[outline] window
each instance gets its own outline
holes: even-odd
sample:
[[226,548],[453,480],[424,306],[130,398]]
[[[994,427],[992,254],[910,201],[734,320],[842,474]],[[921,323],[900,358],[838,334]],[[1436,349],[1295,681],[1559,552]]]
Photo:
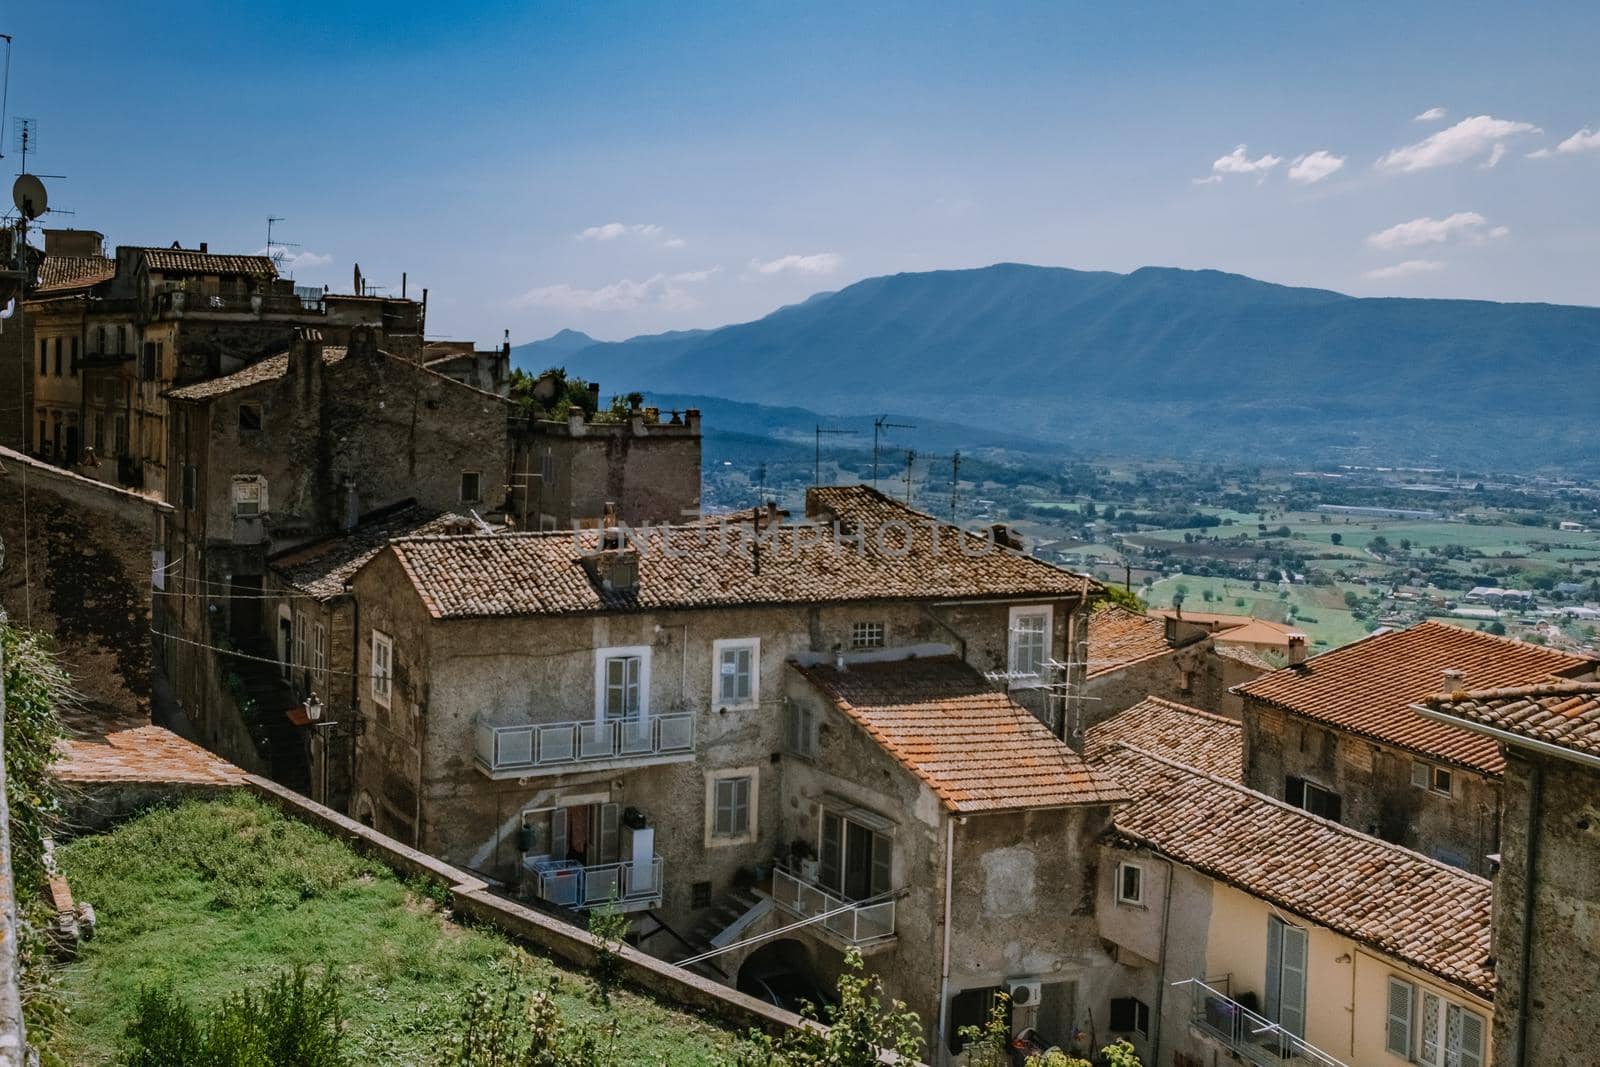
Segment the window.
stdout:
[[463,471],[461,475],[460,488],[460,500],[464,503],[476,503],[481,501],[481,473],[474,471]]
[[1313,814],[1335,822],[1340,821],[1342,806],[1340,795],[1301,778],[1290,776],[1286,778],[1285,799],[1287,803],[1301,808]]
[[260,407],[254,404],[241,404],[238,409],[238,428],[241,433],[248,432],[259,432],[262,428],[262,415]]
[[42,376],[48,374],[48,339],[44,338],[40,338],[39,343],[39,374]]
[[127,418],[125,414],[117,414],[113,419],[114,431],[114,447],[116,454],[121,455],[127,454],[129,450],[129,442]]
[[146,341],[143,346],[143,357],[141,367],[141,378],[146,381],[153,381],[157,379],[158,359],[156,342]]
[[182,469],[182,504],[187,509],[194,509],[197,495],[197,468],[193,465],[185,465]]
[[56,337],[53,343],[53,374],[57,377],[61,377],[63,370],[63,353],[62,338]]
[[69,375],[76,376],[78,372],[79,354],[79,338],[74,337],[70,339],[69,366]]
[[1113,1032],[1137,1034],[1142,1037],[1148,1037],[1150,1013],[1148,1005],[1134,997],[1112,998],[1110,1005],[1110,1028]]
[[370,677],[372,697],[375,703],[385,707],[390,707],[393,664],[392,640],[389,636],[374,629],[372,636]]
[[[1004,990],[996,985],[963,990],[952,997],[950,1003],[948,1032],[946,1036],[947,1047],[952,1054],[959,1054],[965,1049],[967,1041],[962,1032],[971,1028],[982,1028],[987,1025],[995,1006]],[[1005,1010],[1009,1023],[1012,1007],[1007,1000]]]
[[1012,675],[1010,683],[1011,688],[1037,685],[1042,679],[1047,659],[1052,617],[1052,610],[1048,607],[1011,608],[1009,615],[1009,670]]
[[116,354],[121,355],[126,353],[126,335],[127,327],[119,325],[116,329],[117,344],[116,347]]
[[648,717],[650,649],[646,646],[596,649],[596,722],[620,720],[635,721]]
[[1431,1067],[1482,1067],[1485,1053],[1485,1021],[1482,1016],[1392,974],[1388,980],[1387,997],[1386,1050],[1395,1056]]
[[266,511],[266,489],[264,480],[256,476],[241,476],[234,479],[232,487],[233,510],[236,517],[256,517]]
[[815,711],[810,705],[802,701],[790,700],[785,703],[785,749],[789,754],[806,759],[817,759],[819,741]]
[[1143,889],[1143,868],[1135,863],[1120,863],[1117,872],[1116,900],[1120,904],[1139,906],[1144,906]]
[[327,643],[327,630],[323,623],[319,622],[314,625],[312,652],[312,669],[315,674],[315,682],[324,682],[323,675],[327,669],[328,648]]
[[749,767],[707,773],[707,831],[705,845],[709,847],[750,842],[755,839],[757,823],[757,802],[758,768]]
[[888,893],[891,889],[893,839],[890,834],[893,824],[877,815],[858,808],[838,812],[824,808],[821,818],[818,882],[821,886],[850,900],[864,900]]
[[714,701],[718,706],[740,708],[755,707],[759,702],[760,641],[755,638],[716,640],[713,644],[713,659],[716,671],[713,687]]
[[556,477],[556,468],[552,450],[547,448],[544,452],[541,461],[541,478],[546,489],[553,488]]
[[885,647],[885,624],[880,621],[857,621],[852,624],[850,642],[850,647],[855,650],[879,649]]
[[307,615],[303,612],[297,612],[294,617],[294,635],[293,664],[303,669],[309,665],[308,638],[309,622]]
[[1453,796],[1453,771],[1448,768],[1434,765],[1421,761],[1414,761],[1411,770],[1411,781],[1413,786],[1444,796]]
[[1307,931],[1303,928],[1292,926],[1273,915],[1268,921],[1266,992],[1266,1016],[1294,1036],[1303,1038],[1305,1033],[1306,974],[1307,970]]

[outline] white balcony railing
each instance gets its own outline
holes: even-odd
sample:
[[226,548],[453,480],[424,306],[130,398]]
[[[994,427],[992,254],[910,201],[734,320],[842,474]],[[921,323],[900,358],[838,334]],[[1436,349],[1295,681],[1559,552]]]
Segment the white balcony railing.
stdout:
[[534,877],[535,892],[540,899],[554,905],[581,910],[612,904],[624,911],[661,906],[663,891],[663,860],[660,856],[586,867],[573,861],[556,861],[544,856],[529,857],[525,862]]
[[1278,1024],[1246,1008],[1223,993],[1195,978],[1173,984],[1178,987],[1187,987],[1191,996],[1191,1022],[1198,1028],[1214,1036],[1243,1058],[1262,1067],[1347,1067],[1344,1063],[1287,1031]]
[[895,902],[893,898],[869,903],[855,902],[803,880],[790,871],[779,868],[773,872],[772,899],[776,905],[799,918],[807,919],[828,915],[817,924],[852,945],[865,945],[895,937]]
[[692,753],[694,748],[694,714],[686,712],[636,719],[495,726],[480,720],[477,727],[476,763],[490,775],[527,774],[584,763],[636,759],[641,760]]

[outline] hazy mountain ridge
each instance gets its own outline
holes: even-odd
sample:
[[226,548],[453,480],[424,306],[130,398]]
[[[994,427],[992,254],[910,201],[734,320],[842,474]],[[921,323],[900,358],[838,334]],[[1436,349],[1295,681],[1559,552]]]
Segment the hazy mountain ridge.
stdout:
[[[1437,454],[1491,458],[1519,466],[1594,462],[1588,400],[1600,391],[1600,308],[1403,298],[1357,298],[1325,290],[1283,286],[1222,272],[1143,268],[1126,275],[1001,263],[987,268],[877,277],[744,323],[707,331],[598,343],[562,354],[568,370],[625,389],[719,396],[740,401],[846,412],[886,409],[1045,438],[1098,452],[1314,459],[1343,448],[1414,458]],[[536,362],[550,352],[539,342],[516,349]]]

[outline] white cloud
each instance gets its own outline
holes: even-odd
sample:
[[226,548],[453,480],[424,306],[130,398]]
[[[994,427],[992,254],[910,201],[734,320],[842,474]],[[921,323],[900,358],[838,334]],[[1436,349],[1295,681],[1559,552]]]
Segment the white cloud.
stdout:
[[1482,115],[1465,119],[1415,144],[1395,149],[1381,157],[1376,165],[1379,169],[1403,172],[1412,172],[1464,162],[1486,153],[1490,155],[1490,166],[1499,161],[1505,150],[1501,142],[1517,134],[1543,132],[1530,123],[1500,119]]
[[1442,244],[1457,240],[1482,241],[1506,236],[1510,231],[1504,226],[1489,228],[1487,218],[1476,212],[1459,212],[1443,218],[1421,217],[1369,235],[1365,242],[1372,247],[1387,250],[1433,244]]
[[684,242],[682,238],[669,236],[665,228],[658,224],[625,224],[617,222],[611,222],[601,225],[587,227],[574,237],[579,241],[591,241],[608,242],[624,238],[634,238],[648,242],[659,242],[664,248],[683,248]]
[[693,308],[699,303],[683,286],[705,281],[720,271],[720,266],[707,269],[673,274],[658,273],[641,281],[626,279],[596,289],[585,289],[565,283],[532,289],[512,300],[512,307],[545,307],[573,311],[623,311],[646,307],[674,310]]
[[1489,158],[1482,166],[1483,169],[1490,169],[1496,166],[1505,156],[1507,149],[1503,142],[1496,142],[1493,147]]
[[1204,185],[1220,183],[1223,180],[1221,175],[1214,174],[1204,177],[1192,179],[1192,183],[1196,185]]
[[1343,168],[1347,157],[1335,156],[1323,149],[1298,156],[1292,163],[1287,173],[1290,180],[1306,184],[1311,184],[1320,182]]
[[1415,259],[1405,261],[1386,267],[1376,269],[1366,272],[1365,277],[1371,280],[1389,280],[1403,278],[1436,271],[1443,268],[1444,264],[1436,260]]
[[751,270],[761,274],[775,274],[789,272],[814,275],[831,273],[842,264],[842,257],[832,251],[808,255],[790,254],[765,262],[753,258],[749,265]]
[[1264,176],[1282,162],[1282,158],[1269,153],[1252,160],[1248,156],[1247,145],[1240,144],[1230,153],[1214,161],[1212,165],[1212,173],[1215,178],[1226,174],[1259,175]]
[[274,244],[270,249],[264,248],[253,253],[259,256],[270,256],[276,260],[280,270],[292,270],[330,265],[334,261],[331,255],[305,251],[296,252],[281,245]]
[[1447,114],[1446,110],[1442,107],[1435,106],[1415,116],[1412,121],[1417,122],[1430,122],[1439,121],[1445,118]]
[[1528,154],[1528,158],[1546,158],[1558,154],[1576,154],[1588,151],[1600,150],[1600,130],[1594,130],[1588,127],[1584,127],[1557,145],[1554,149],[1542,148]]

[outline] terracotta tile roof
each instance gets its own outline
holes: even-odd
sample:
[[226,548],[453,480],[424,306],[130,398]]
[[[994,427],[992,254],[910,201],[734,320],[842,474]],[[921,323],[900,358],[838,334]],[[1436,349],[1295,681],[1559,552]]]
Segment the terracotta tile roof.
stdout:
[[365,516],[354,529],[281,554],[269,560],[269,567],[285,582],[320,600],[328,600],[343,593],[347,580],[394,538],[456,531],[474,526],[470,517],[437,511],[409,501]]
[[1088,765],[1031,714],[955,656],[853,664],[842,672],[830,666],[793,667],[907,769],[928,785],[948,809],[961,814],[1081,805],[1112,804],[1126,800],[1126,793],[1104,773]]
[[33,290],[34,295],[55,295],[87,288],[115,277],[115,260],[101,256],[66,256],[56,255],[46,257],[41,267],[38,283]]
[[1213,646],[1215,654],[1235,661],[1263,672],[1277,669],[1282,663],[1276,664],[1266,659],[1258,652],[1250,648],[1217,644]]
[[1164,623],[1158,619],[1134,612],[1118,605],[1101,602],[1090,615],[1087,628],[1088,659],[1087,676],[1093,678],[1122,670],[1134,664],[1170,653],[1173,649],[1166,640]]
[[[289,353],[281,353],[260,360],[231,374],[168,390],[165,395],[171,399],[194,401],[210,399],[247,389],[263,383],[281,380],[288,374]],[[344,359],[347,351],[344,347],[323,346],[322,359],[324,366],[332,365]]]
[[1525,685],[1594,672],[1597,662],[1567,653],[1436,622],[1425,622],[1407,629],[1384,632],[1307,660],[1303,665],[1276,670],[1234,688],[1237,693],[1288,712],[1426,756],[1492,774],[1502,773],[1504,762],[1497,743],[1488,737],[1422,717],[1411,706],[1442,688],[1444,669],[1462,670],[1469,687]]
[[1086,735],[1085,756],[1092,762],[1100,761],[1113,746],[1125,744],[1174,760],[1231,782],[1242,782],[1244,766],[1242,722],[1185,705],[1155,697],[1148,698],[1089,728]]
[[1169,608],[1151,608],[1149,614],[1156,618],[1179,617],[1186,622],[1205,627],[1215,632],[1226,629],[1243,626],[1257,621],[1253,616],[1227,613],[1218,613],[1184,610],[1179,614],[1176,610]]
[[52,773],[63,782],[83,785],[114,782],[140,782],[189,785],[234,786],[242,784],[245,772],[211,753],[162,727],[145,724],[114,728],[93,736],[74,737],[60,743],[61,759],[52,767]]
[[1289,635],[1300,631],[1294,627],[1266,620],[1254,619],[1249,622],[1238,626],[1223,627],[1215,631],[1215,640],[1218,645],[1230,643],[1280,645],[1287,649]]
[[1220,881],[1433,974],[1486,999],[1493,997],[1494,975],[1486,963],[1491,952],[1491,883],[1487,880],[1315,816],[1228,781],[1125,746],[1111,751],[1104,765],[1136,794],[1133,803],[1114,812],[1112,842],[1148,847]]
[[165,273],[175,273],[229,275],[239,274],[276,277],[277,269],[272,259],[265,256],[203,253],[196,250],[165,248],[143,248],[140,253],[148,269]]
[[1437,694],[1424,701],[1425,706],[1461,722],[1467,729],[1479,725],[1562,747],[1585,756],[1600,758],[1600,682],[1566,682],[1532,686]]
[[391,548],[432,616],[440,618],[564,614],[893,599],[921,600],[1006,598],[1041,600],[1083,596],[1093,581],[1021,554],[993,548],[980,538],[929,518],[864,486],[826,490],[830,511],[844,529],[837,537],[831,524],[807,523],[766,528],[757,559],[746,524],[656,526],[629,531],[638,552],[638,588],[610,592],[591,580],[582,560],[599,548],[601,532],[516,533],[493,537],[433,537],[396,540]]

